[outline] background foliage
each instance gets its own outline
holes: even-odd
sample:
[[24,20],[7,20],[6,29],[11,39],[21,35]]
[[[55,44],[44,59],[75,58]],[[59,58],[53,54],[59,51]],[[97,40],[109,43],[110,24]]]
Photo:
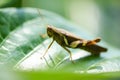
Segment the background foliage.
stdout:
[[[50,77],[50,73],[57,76],[55,77],[60,79],[59,76],[67,75],[66,77],[71,79],[76,77],[76,79],[82,78],[86,79],[95,77],[93,78],[102,79],[100,78],[107,79],[119,79],[120,64],[119,43],[119,18],[119,8],[120,10],[119,1],[117,0],[108,0],[104,1],[94,0],[87,1],[75,0],[52,0],[48,1],[44,0],[29,0],[29,2],[24,0],[5,0],[0,2],[0,6],[4,9],[0,9],[0,60],[1,74],[6,75],[7,74],[11,74],[11,75],[7,77],[14,77],[18,76],[19,80],[25,73],[28,76],[22,78],[24,79],[31,79],[35,77],[41,75],[38,79],[43,76],[47,76]],[[103,40],[103,41],[99,44],[108,48],[108,52],[104,54],[103,54],[99,57],[90,56],[90,54],[81,50],[77,49],[71,49],[75,63],[76,64],[72,64],[69,60],[68,57],[67,52],[63,49],[57,44],[55,43],[51,48],[45,58],[45,59],[40,60],[40,56],[46,49],[51,40],[43,36],[46,32],[46,24],[51,24],[57,27],[58,27],[71,31],[77,35],[83,38],[88,39],[92,39],[96,37],[97,36],[101,36]],[[23,9],[9,8],[10,7],[37,7],[45,9],[50,10],[59,14],[81,26],[77,26],[73,24],[72,24],[63,18],[55,14],[45,10],[40,10],[40,16],[36,8],[21,8]],[[11,68],[18,70],[32,70],[39,71],[37,72],[32,72],[28,73],[24,72],[11,72]],[[1,80],[7,80],[7,78],[3,76],[0,76]],[[87,73],[98,73],[93,75]],[[30,75],[34,75],[35,74],[36,75],[31,78],[30,77]],[[42,72],[40,72],[44,70],[48,70],[49,71]],[[71,75],[73,75],[73,77],[67,77]],[[73,74],[73,72],[76,73],[80,73],[78,74]],[[9,7],[7,8],[5,10],[5,7]],[[3,72],[7,73],[3,74]],[[17,75],[15,76],[15,74],[19,74]],[[87,76],[87,78],[84,77]],[[4,66],[9,66],[7,67]]]

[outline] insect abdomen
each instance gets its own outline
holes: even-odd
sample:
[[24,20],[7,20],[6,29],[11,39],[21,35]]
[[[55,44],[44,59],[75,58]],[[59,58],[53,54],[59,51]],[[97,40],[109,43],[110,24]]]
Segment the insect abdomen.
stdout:
[[83,46],[79,46],[76,48],[80,48],[85,50],[89,52],[94,55],[97,55],[98,53],[98,55],[102,52],[106,52],[107,50],[107,49],[98,45],[94,44],[95,45]]

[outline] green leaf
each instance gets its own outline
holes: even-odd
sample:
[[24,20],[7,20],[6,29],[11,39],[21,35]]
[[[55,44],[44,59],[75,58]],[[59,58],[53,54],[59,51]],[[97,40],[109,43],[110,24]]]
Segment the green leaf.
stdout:
[[107,48],[108,48],[108,52],[104,53],[103,53],[99,56],[92,56],[87,52],[80,49],[70,49],[73,55],[73,58],[75,63],[73,65],[69,59],[69,55],[59,44],[55,43],[52,46],[48,51],[44,58],[40,58],[45,51],[52,40],[49,38],[44,36],[46,33],[46,25],[48,24],[56,26],[54,27],[62,28],[71,32],[85,39],[91,39],[95,38],[95,35],[91,35],[83,29],[82,28],[71,23],[58,15],[48,11],[42,10],[41,9],[38,13],[38,10],[34,8],[23,8],[19,9],[13,8],[8,8],[4,9],[0,9],[0,64],[2,65],[6,65],[15,69],[26,70],[47,70],[64,71],[82,73],[90,73],[109,72],[113,72],[120,71],[120,61],[119,63],[120,56],[119,52],[120,52],[118,49],[112,47],[103,41],[99,44]]

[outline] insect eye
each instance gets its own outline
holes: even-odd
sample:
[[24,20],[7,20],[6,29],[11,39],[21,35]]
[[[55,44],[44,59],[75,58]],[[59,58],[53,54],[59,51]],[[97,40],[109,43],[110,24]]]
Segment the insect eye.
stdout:
[[47,29],[47,33],[49,37],[50,37],[54,36],[52,35],[52,31],[48,30]]

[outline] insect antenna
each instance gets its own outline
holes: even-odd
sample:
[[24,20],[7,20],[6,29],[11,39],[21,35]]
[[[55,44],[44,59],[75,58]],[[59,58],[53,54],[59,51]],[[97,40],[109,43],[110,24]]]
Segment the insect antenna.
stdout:
[[[41,16],[41,20],[46,23],[44,23],[44,24],[47,30],[47,25],[48,25],[46,20],[45,20],[44,16],[37,7],[37,10],[40,16]],[[41,58],[41,59],[45,56],[49,49],[52,45],[54,41],[53,39],[52,41],[49,45],[47,49],[45,51]],[[46,33],[45,35],[47,35]]]

